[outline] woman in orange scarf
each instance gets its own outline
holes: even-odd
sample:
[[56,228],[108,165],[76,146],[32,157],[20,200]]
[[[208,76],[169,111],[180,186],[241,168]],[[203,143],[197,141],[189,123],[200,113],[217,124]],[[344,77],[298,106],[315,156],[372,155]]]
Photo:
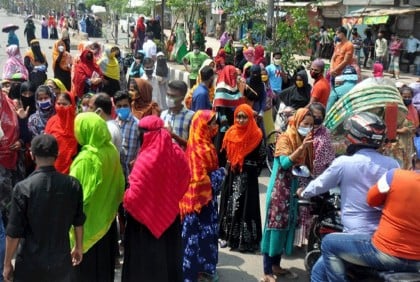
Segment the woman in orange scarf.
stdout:
[[129,86],[129,92],[131,100],[132,100],[131,105],[131,110],[133,115],[139,120],[144,117],[149,115],[153,115],[160,116],[161,111],[158,104],[152,100],[152,94],[153,88],[151,84],[147,81],[139,78],[135,78],[130,81]]
[[293,273],[286,269],[279,267],[282,253],[291,254],[293,246],[295,230],[298,220],[298,199],[295,197],[296,191],[300,184],[301,177],[294,176],[292,173],[292,168],[304,165],[312,172],[313,164],[313,157],[312,132],[314,120],[312,115],[308,108],[301,108],[296,111],[292,121],[290,121],[287,129],[279,138],[276,145],[274,165],[267,191],[266,198],[266,219],[261,246],[264,262],[264,278],[260,281],[272,282],[276,281],[274,275],[283,276],[290,278],[296,278],[297,274]]
[[56,114],[49,119],[46,125],[45,132],[54,136],[57,140],[59,147],[59,153],[55,163],[56,170],[62,173],[68,174],[74,157],[77,153],[77,146],[78,144],[74,134],[74,122],[76,114],[76,107],[73,98],[67,93],[62,93],[57,96],[57,98],[55,106]]
[[222,248],[227,245],[233,250],[237,250],[243,252],[253,252],[258,251],[261,238],[261,222],[259,198],[258,179],[265,157],[265,149],[262,145],[262,132],[257,125],[252,108],[246,104],[242,104],[235,109],[234,114],[234,124],[230,127],[226,133],[223,141],[222,148],[226,153],[229,169],[225,184],[222,188],[220,210],[219,235]]
[[65,43],[63,40],[59,40],[54,43],[52,57],[54,77],[60,80],[64,85],[69,92],[71,88],[71,74],[72,64],[73,60],[71,55],[66,49]]
[[[204,278],[212,278],[208,281],[216,281],[216,266],[218,259],[218,248],[217,244],[218,236],[218,219],[216,195],[218,194],[225,172],[224,168],[218,168],[218,160],[215,146],[212,142],[212,138],[216,135],[218,128],[216,121],[216,114],[209,110],[199,110],[194,114],[191,124],[189,138],[187,145],[186,154],[192,175],[188,189],[180,203],[180,211],[183,225],[182,232],[184,255],[184,259],[183,268],[185,281],[199,281]],[[191,240],[191,238],[197,238],[197,240]]]

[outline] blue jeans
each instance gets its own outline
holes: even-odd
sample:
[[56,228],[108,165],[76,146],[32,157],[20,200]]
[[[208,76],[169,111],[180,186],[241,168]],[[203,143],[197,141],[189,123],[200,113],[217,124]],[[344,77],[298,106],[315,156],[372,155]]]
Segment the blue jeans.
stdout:
[[5,228],[4,228],[2,216],[1,211],[0,212],[0,263],[0,282],[3,282],[3,265],[5,253]]
[[[336,233],[332,233],[323,238],[321,247],[323,260],[325,265],[325,269],[328,281],[349,281],[346,276],[346,263],[349,263],[373,268],[378,270],[411,271],[417,271],[420,267],[420,261],[398,258],[384,253],[375,248],[372,243],[370,234],[358,234]],[[319,271],[320,266],[316,267]]]

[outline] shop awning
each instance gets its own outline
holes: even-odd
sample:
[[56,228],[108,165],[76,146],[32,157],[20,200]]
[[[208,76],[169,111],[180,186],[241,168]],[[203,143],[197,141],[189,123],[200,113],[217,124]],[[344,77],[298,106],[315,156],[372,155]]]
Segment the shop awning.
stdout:
[[318,7],[331,7],[339,4],[343,2],[341,1],[319,1],[316,3],[312,4],[313,6]]
[[381,16],[398,15],[410,13],[420,12],[420,7],[414,7],[412,8],[395,8],[383,9],[379,9],[371,12],[366,16]]
[[275,3],[275,6],[278,7],[306,7],[312,3],[308,2],[280,2],[282,1]]
[[384,24],[388,21],[389,17],[390,16],[387,15],[383,16],[367,16],[363,18],[363,24],[370,25],[380,24]]

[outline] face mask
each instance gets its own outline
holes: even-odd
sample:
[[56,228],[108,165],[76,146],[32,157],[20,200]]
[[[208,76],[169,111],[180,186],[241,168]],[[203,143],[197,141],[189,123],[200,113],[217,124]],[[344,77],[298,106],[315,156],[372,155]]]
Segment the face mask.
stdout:
[[298,88],[302,88],[304,86],[304,82],[302,81],[296,81],[296,85]]
[[268,75],[261,75],[261,80],[264,82],[268,81]]
[[59,52],[63,52],[64,50],[64,46],[58,46],[58,50]]
[[323,121],[323,118],[314,118],[314,125],[321,125]]
[[313,127],[298,127],[297,132],[298,130],[298,132],[301,136],[305,136],[311,132],[312,128]]
[[87,61],[92,61],[93,60],[93,56],[92,53],[88,53],[86,56]]
[[280,65],[281,63],[281,59],[273,59],[274,65]]
[[196,53],[196,55],[200,53],[200,50],[199,49],[194,49],[193,51],[195,55]]
[[36,102],[38,103],[38,107],[42,110],[47,110],[52,106],[51,99],[48,99],[48,100],[41,102]]
[[412,99],[408,98],[410,99],[403,99],[404,104],[405,106],[409,106],[412,102]]
[[126,120],[127,120],[130,114],[130,108],[126,107],[124,107],[122,108],[116,109],[116,112],[119,118],[120,119],[125,121]]
[[317,79],[320,75],[320,73],[316,72],[312,72],[311,70],[310,74],[313,79]]
[[179,104],[179,100],[175,98],[167,96],[166,97],[166,103],[169,109],[170,108],[176,108]]
[[88,106],[82,106],[81,109],[82,107],[82,112],[87,112],[88,110]]
[[334,42],[337,43],[341,42],[341,39],[337,36],[334,37]]
[[154,71],[154,69],[145,69],[145,72],[147,76],[152,76]]

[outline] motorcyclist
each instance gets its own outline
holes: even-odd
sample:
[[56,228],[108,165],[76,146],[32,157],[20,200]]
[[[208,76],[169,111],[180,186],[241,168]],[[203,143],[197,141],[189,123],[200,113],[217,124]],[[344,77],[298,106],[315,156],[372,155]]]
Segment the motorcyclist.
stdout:
[[[350,143],[347,148],[347,155],[341,156],[335,159],[329,167],[319,176],[308,184],[307,188],[300,188],[296,191],[298,196],[304,198],[310,198],[328,191],[333,188],[337,187],[340,189],[341,201],[341,221],[343,225],[343,232],[350,233],[360,233],[371,234],[376,230],[382,211],[378,208],[372,208],[366,202],[366,194],[370,187],[375,184],[384,173],[391,169],[400,167],[398,162],[392,158],[381,155],[378,151],[384,141],[386,134],[386,127],[382,119],[370,112],[362,112],[354,114],[347,119],[344,124],[345,136]],[[324,264],[321,257],[312,268],[311,281],[327,281],[325,271]]]

